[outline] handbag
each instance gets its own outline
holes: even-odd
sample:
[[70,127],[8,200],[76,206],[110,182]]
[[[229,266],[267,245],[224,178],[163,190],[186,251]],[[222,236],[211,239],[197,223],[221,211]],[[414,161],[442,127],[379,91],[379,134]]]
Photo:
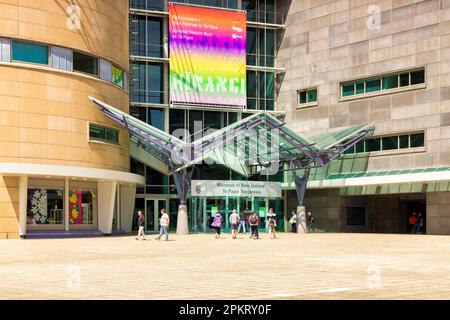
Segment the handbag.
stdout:
[[293,224],[294,223],[294,219],[292,217],[289,221],[290,224]]

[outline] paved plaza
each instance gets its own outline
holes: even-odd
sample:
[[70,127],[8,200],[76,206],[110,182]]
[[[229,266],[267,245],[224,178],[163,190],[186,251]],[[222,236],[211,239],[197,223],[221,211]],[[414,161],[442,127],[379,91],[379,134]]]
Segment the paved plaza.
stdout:
[[297,235],[280,233],[277,240],[269,239],[265,233],[261,240],[252,240],[241,234],[239,239],[232,240],[229,234],[222,234],[222,239],[216,241],[213,235],[207,234],[180,236],[171,235],[171,241],[156,241],[153,236],[146,241],[136,241],[132,236],[71,239],[47,239],[9,240],[0,242],[0,299],[7,299],[450,299],[450,236],[428,236],[373,234],[334,234],[328,233]]

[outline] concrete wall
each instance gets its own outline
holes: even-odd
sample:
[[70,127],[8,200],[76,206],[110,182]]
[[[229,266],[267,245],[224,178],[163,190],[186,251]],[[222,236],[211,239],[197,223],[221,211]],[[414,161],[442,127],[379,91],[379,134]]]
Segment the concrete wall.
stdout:
[[[338,193],[338,189],[332,189],[328,190],[307,190],[305,197],[306,212],[311,211],[315,219],[316,228],[330,232],[336,232],[340,231],[340,224],[341,198]],[[297,205],[297,199],[294,191],[289,192],[288,207],[288,212]]]
[[427,193],[427,214],[426,218],[427,228],[427,234],[443,234],[450,235],[450,192],[435,192],[433,193]]
[[18,183],[18,177],[8,177],[0,175],[0,239],[15,238],[19,238],[18,229],[19,206]]
[[[287,68],[277,101],[277,108],[286,112],[286,120],[289,127],[302,134],[312,135],[339,128],[374,121],[377,135],[410,132],[425,130],[426,138],[426,148],[407,153],[401,152],[371,156],[367,170],[403,169],[407,168],[450,165],[450,2],[436,0],[414,1],[394,1],[344,0],[334,1],[320,0],[314,1],[298,0],[292,2],[286,22],[286,30],[277,57],[277,66]],[[340,82],[422,66],[426,66],[426,88],[398,93],[348,101],[340,101]],[[297,90],[318,86],[319,106],[297,109]],[[373,14],[371,8],[380,9],[380,28],[369,28],[367,24]]]

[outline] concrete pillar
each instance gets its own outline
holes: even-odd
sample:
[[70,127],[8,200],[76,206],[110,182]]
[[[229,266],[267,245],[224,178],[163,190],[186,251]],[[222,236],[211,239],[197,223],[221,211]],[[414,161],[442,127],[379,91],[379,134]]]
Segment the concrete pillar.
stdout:
[[131,233],[132,229],[132,222],[135,205],[136,186],[133,184],[122,184],[120,187],[120,210],[118,216],[120,216],[120,230],[121,230],[127,233]]
[[306,216],[306,210],[305,206],[297,206],[297,214],[298,218],[297,227],[297,233],[298,233],[302,234],[307,233]]
[[110,235],[112,231],[112,224],[114,212],[114,208],[116,191],[116,181],[99,181],[98,184],[98,228],[102,233],[106,235]]
[[187,206],[185,205],[180,204],[178,208],[177,221],[177,225],[176,234],[179,235],[187,235],[189,234],[188,217],[188,213]]
[[27,201],[28,181],[28,177],[26,176],[20,176],[19,179],[18,189],[19,203],[19,235],[22,239],[26,237],[27,227]]

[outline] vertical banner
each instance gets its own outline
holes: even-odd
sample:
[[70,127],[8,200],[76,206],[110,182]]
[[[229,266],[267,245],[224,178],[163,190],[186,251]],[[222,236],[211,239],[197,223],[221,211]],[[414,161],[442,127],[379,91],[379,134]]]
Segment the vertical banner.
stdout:
[[69,220],[70,224],[82,224],[82,195],[81,190],[75,190],[73,191],[69,191]]
[[170,59],[170,103],[203,104],[243,108],[246,104],[246,12],[241,12],[207,8],[176,4],[170,3],[169,7]]

